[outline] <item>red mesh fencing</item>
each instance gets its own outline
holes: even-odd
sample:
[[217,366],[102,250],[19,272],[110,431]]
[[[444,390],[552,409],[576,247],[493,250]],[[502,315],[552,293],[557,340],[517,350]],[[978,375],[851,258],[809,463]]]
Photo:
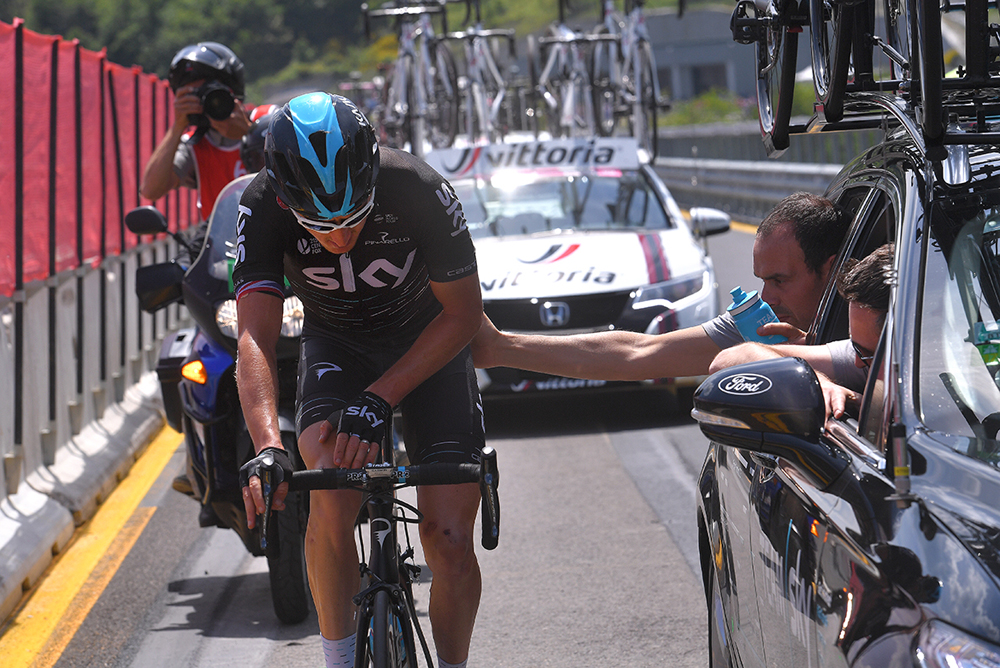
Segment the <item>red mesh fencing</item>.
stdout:
[[[0,22],[0,287],[0,295],[9,297],[29,283],[84,265],[95,266],[104,258],[133,248],[139,240],[124,228],[124,213],[137,206],[151,204],[138,194],[142,171],[172,117],[172,94],[166,83],[136,67],[125,67],[107,62],[104,52],[86,51],[76,42],[27,30],[19,18],[11,24]],[[154,203],[168,215],[172,230],[184,229],[197,221],[196,198],[185,188]]]

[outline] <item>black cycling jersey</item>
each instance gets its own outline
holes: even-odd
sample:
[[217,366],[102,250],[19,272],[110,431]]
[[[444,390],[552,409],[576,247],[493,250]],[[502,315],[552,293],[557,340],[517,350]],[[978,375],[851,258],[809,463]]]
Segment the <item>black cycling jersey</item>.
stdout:
[[281,297],[283,276],[303,303],[306,322],[326,331],[392,340],[413,339],[442,309],[429,288],[429,281],[447,282],[468,276],[476,270],[475,252],[459,200],[450,184],[426,163],[403,151],[380,147],[380,166],[373,209],[351,251],[342,255],[328,252],[296,220],[292,212],[280,206],[263,170],[247,187],[241,199],[233,284],[238,299],[249,292],[261,290]]

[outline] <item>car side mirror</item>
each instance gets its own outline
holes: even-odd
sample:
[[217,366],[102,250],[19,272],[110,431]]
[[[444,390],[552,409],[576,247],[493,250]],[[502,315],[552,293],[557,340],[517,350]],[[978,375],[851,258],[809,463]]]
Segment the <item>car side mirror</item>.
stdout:
[[796,464],[823,489],[837,478],[849,462],[845,454],[821,441],[820,434],[825,421],[824,397],[816,374],[806,362],[799,358],[784,357],[777,359],[754,362],[724,369],[710,376],[699,386],[694,395],[692,415],[706,436],[720,445],[734,447],[783,458]]
[[689,211],[689,215],[692,228],[695,234],[701,237],[705,237],[726,232],[730,229],[731,219],[727,213],[717,209],[705,207],[692,207]]

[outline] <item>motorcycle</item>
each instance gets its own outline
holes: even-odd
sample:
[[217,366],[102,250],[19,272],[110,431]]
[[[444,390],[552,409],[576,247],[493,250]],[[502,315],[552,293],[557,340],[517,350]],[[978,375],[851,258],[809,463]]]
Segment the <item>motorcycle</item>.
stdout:
[[[153,313],[173,303],[184,303],[196,326],[175,331],[164,338],[156,368],[168,424],[185,436],[191,495],[203,505],[199,524],[235,530],[251,555],[267,557],[273,608],[280,622],[291,624],[302,621],[308,614],[309,600],[304,554],[304,537],[308,515],[308,493],[289,493],[284,511],[271,516],[265,549],[261,548],[261,524],[249,531],[239,480],[239,468],[255,454],[240,404],[235,379],[237,320],[231,275],[236,256],[239,199],[254,175],[245,175],[228,184],[221,192],[210,216],[203,246],[198,253],[181,234],[170,232],[165,216],[153,206],[135,208],[124,217],[128,229],[138,235],[169,233],[194,260],[187,266],[173,260],[137,268],[136,291],[142,310]],[[279,383],[279,421],[282,442],[298,469],[304,468],[297,450],[294,415],[298,353],[303,316],[302,303],[287,289],[277,354]]]

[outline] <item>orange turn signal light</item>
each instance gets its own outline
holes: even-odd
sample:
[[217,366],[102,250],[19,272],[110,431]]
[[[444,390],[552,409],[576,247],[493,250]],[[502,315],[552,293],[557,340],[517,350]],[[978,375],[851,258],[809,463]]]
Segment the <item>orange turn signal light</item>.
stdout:
[[208,379],[207,371],[203,363],[199,360],[195,360],[184,365],[181,369],[181,376],[200,385],[206,384]]

